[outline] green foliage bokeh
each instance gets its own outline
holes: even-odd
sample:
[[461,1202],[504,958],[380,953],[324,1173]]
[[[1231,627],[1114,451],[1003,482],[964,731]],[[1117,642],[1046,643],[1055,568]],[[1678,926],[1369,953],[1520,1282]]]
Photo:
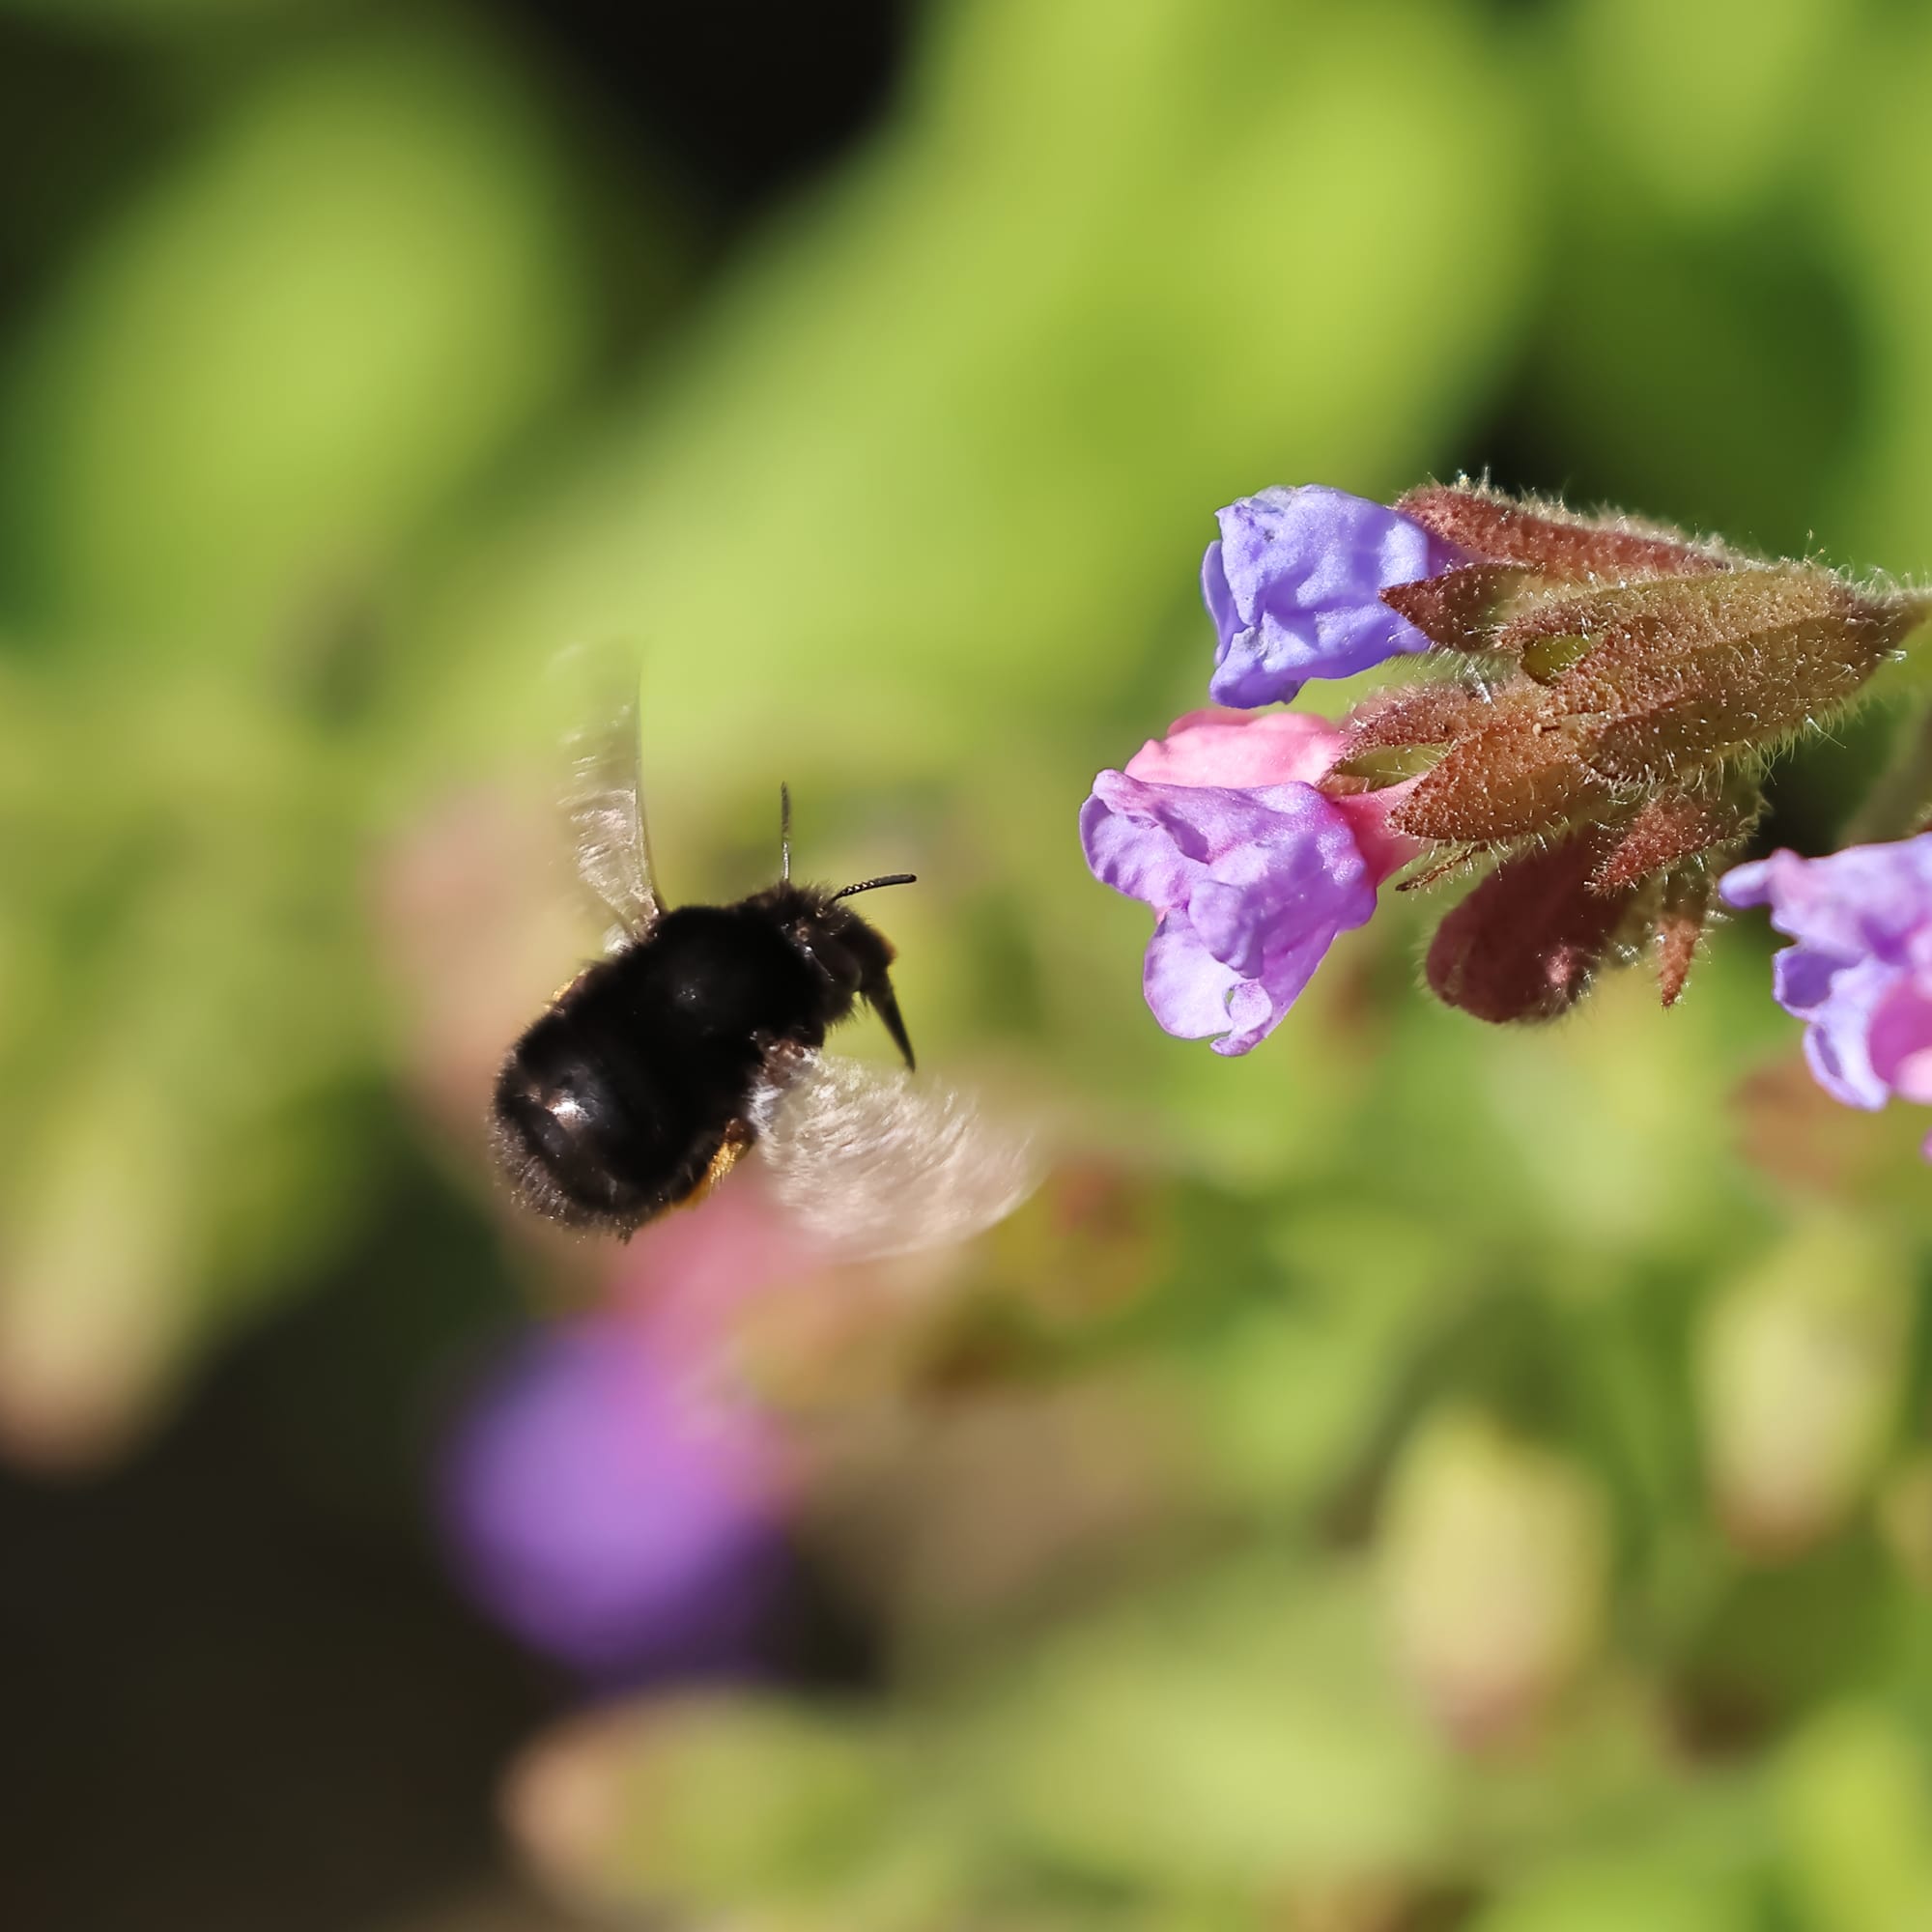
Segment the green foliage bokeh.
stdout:
[[[1414,980],[1430,905],[1391,904],[1262,1051],[1234,1064],[1158,1033],[1138,999],[1145,913],[1091,884],[1073,832],[1089,777],[1202,699],[1210,641],[1192,585],[1214,506],[1271,481],[1324,480],[1378,496],[1464,468],[1900,577],[1932,570],[1932,24],[1881,0],[1481,6],[1476,0],[952,0],[921,14],[914,59],[880,128],[710,262],[669,174],[583,124],[569,82],[476,7],[12,2],[22,22],[140,51],[162,132],[36,242],[0,355],[0,1442],[26,1462],[98,1462],[135,1442],[238,1331],[355,1267],[432,1193],[485,1225],[488,1183],[423,1103],[407,956],[383,882],[451,799],[541,784],[544,666],[584,639],[639,653],[655,838],[674,894],[742,891],[766,864],[774,787],[790,780],[817,869],[916,861],[928,885],[894,912],[904,1005],[928,1064],[1002,1065],[1160,1205],[1168,1232],[1131,1308],[1033,1339],[1035,1378],[1146,1381],[1183,1444],[1186,1500],[1156,1574],[987,1630],[907,1627],[904,1688],[858,1714],[727,1700],[641,1714],[616,1752],[638,1801],[573,1883],[752,1927],[1390,1928],[1468,1921],[1486,1932],[1893,1932],[1932,1923],[1932,1523],[1921,1368],[1931,1220],[1911,1121],[1807,1112],[1759,929],[1726,928],[1667,1017],[1633,971],[1554,1031],[1501,1035],[1428,1005]],[[1882,754],[1889,715],[1788,761],[1776,799],[1783,837],[1828,844]],[[1522,1545],[1525,1570],[1487,1600],[1454,1556]]]

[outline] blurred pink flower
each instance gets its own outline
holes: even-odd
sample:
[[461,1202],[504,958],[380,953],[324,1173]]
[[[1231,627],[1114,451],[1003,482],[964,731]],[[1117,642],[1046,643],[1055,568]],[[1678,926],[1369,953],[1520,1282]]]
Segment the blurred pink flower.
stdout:
[[479,1385],[445,1447],[440,1482],[440,1514],[455,1569],[475,1601],[526,1642],[596,1677],[712,1668],[751,1660],[766,1600],[784,1572],[781,1520],[785,1486],[781,1446],[755,1410],[705,1381],[700,1366],[680,1358],[646,1322],[604,1315],[538,1332],[516,1347]]
[[762,1296],[815,1276],[834,1264],[832,1253],[816,1244],[772,1199],[759,1162],[747,1162],[720,1188],[696,1207],[668,1213],[646,1225],[617,1254],[605,1293],[611,1305],[649,1319],[681,1349],[710,1351],[738,1312]]
[[788,1569],[782,1522],[795,1470],[780,1428],[727,1374],[728,1325],[750,1298],[822,1267],[748,1177],[699,1206],[651,1226],[625,1252],[600,1313],[527,1335],[477,1385],[450,1435],[441,1461],[439,1510],[456,1572],[476,1602],[526,1641],[599,1679],[750,1664]]

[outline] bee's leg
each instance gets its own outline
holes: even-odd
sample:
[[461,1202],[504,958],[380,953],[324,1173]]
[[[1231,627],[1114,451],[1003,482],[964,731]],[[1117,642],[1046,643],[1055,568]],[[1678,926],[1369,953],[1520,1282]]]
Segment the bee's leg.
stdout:
[[700,1204],[732,1170],[753,1143],[755,1136],[749,1122],[733,1120],[726,1127],[724,1138],[706,1169],[691,1191],[676,1205],[683,1208]]
[[790,1037],[777,1037],[761,1032],[753,1035],[753,1042],[759,1053],[765,1083],[780,1089],[788,1087],[814,1058],[814,1050]]

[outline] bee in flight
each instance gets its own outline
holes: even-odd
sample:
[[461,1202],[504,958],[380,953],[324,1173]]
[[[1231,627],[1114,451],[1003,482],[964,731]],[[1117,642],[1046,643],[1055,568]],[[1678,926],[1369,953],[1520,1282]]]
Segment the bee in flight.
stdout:
[[[862,893],[915,882],[911,874],[887,874],[830,892],[791,881],[789,791],[782,791],[781,880],[732,905],[663,907],[655,882],[640,799],[637,713],[632,685],[605,723],[576,738],[567,809],[580,876],[613,922],[604,957],[579,973],[513,1045],[497,1078],[492,1105],[493,1145],[515,1195],[528,1209],[572,1226],[628,1236],[667,1209],[703,1198],[754,1145],[762,1151],[779,1199],[814,1237],[849,1256],[889,1253],[964,1237],[1009,1213],[1035,1184],[1030,1150],[988,1126],[964,1095],[913,1084],[914,1055],[889,976],[895,949],[848,901]],[[862,1001],[876,1013],[906,1064],[903,1075],[822,1056],[825,1035]]]

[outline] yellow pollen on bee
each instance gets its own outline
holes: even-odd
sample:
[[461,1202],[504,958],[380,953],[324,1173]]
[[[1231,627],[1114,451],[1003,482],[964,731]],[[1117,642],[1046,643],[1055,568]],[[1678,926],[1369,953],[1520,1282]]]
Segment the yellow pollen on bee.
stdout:
[[752,1131],[745,1122],[733,1122],[713,1156],[705,1172],[692,1191],[677,1206],[688,1208],[698,1205],[730,1173],[752,1145]]

